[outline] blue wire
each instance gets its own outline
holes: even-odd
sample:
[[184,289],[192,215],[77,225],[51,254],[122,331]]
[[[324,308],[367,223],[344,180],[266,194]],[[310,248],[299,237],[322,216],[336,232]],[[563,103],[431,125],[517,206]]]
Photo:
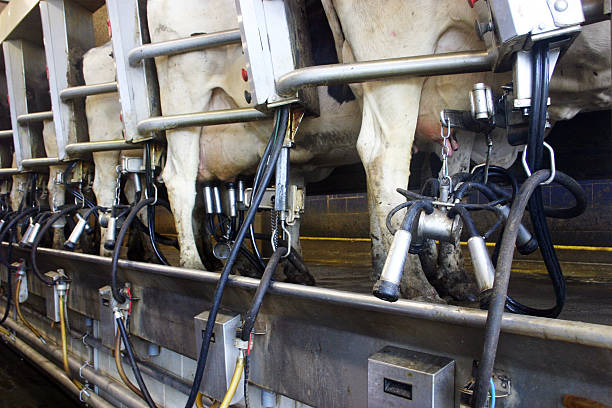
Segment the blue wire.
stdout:
[[490,406],[491,408],[495,408],[495,395],[496,395],[494,382],[493,378],[490,378],[491,396],[491,402]]

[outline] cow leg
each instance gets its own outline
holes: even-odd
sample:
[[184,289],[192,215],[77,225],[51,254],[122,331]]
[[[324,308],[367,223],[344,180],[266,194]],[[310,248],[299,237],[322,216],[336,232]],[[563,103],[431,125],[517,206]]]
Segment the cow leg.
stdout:
[[[358,140],[357,147],[366,172],[370,215],[370,225],[372,242],[373,270],[372,279],[376,280],[380,275],[393,237],[387,229],[385,223],[387,215],[391,209],[406,199],[394,190],[399,187],[405,188],[408,183],[412,144],[414,138],[418,109],[409,109],[410,105],[418,108],[422,83],[422,79],[411,79],[398,84],[364,84],[364,100],[362,126]],[[410,298],[419,298],[436,301],[441,301],[435,290],[428,282],[423,272],[417,255],[408,255],[400,289],[403,296]],[[377,110],[382,106],[386,107],[384,111]]]
[[[62,184],[56,184],[57,175],[64,172],[67,166],[49,166],[49,178],[47,186],[49,194],[49,204],[52,209],[56,209],[65,204],[65,186]],[[66,221],[62,218],[53,225],[53,248],[62,248],[65,240],[64,229]]]
[[[93,154],[95,170],[93,189],[98,205],[109,208],[113,205],[115,198],[115,192],[117,175],[116,170],[117,163],[119,162],[120,152],[97,152]],[[112,256],[112,251],[105,250],[104,245],[107,229],[101,227],[100,255],[105,256]]]
[[168,132],[167,161],[162,173],[162,177],[167,188],[168,195],[176,225],[180,247],[180,266],[197,269],[205,269],[199,255],[195,240],[193,225],[193,213],[195,205],[196,192],[195,188],[198,169],[200,149],[200,128],[189,128]]

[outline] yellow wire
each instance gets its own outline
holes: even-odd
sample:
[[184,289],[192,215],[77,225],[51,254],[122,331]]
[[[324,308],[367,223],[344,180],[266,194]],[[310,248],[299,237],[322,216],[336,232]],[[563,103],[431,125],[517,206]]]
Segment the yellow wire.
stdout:
[[[67,338],[66,331],[67,333],[64,311],[64,301],[63,294],[60,293],[58,303],[59,303],[60,325],[62,348],[63,364],[66,375],[70,378],[71,374],[69,366],[67,344]],[[77,381],[71,378],[71,380],[79,390],[84,387]]]
[[230,403],[233,398],[241,378],[244,366],[245,361],[242,352],[237,360],[234,372],[231,381],[230,385],[219,407],[220,408],[228,408]]
[[[198,392],[196,399],[196,407],[199,408],[206,408],[202,400],[204,398],[204,394],[203,394],[200,392]],[[219,402],[213,400],[213,405],[210,406],[210,408],[219,408]]]
[[21,311],[19,299],[19,295],[22,279],[17,279],[15,291],[15,307],[19,318],[22,322],[33,334],[44,342],[46,341],[43,336],[26,320]]

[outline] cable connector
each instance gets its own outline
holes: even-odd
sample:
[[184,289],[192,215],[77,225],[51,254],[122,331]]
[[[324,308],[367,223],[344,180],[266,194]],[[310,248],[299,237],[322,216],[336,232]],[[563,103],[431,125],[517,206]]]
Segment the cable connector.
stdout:
[[234,340],[234,343],[235,347],[241,350],[246,350],[248,351],[250,347],[250,341],[245,341],[238,337],[237,336]]

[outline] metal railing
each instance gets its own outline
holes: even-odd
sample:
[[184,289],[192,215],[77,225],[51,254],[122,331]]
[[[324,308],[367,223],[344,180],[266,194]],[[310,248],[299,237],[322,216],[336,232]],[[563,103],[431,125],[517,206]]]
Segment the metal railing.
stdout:
[[53,120],[53,115],[52,111],[44,111],[42,112],[30,113],[19,115],[17,118],[17,122],[21,125],[28,124],[26,123],[41,122],[47,120]]
[[131,66],[137,66],[142,60],[167,55],[173,55],[195,51],[232,44],[237,44],[241,42],[240,29],[230,30],[207,34],[196,35],[192,37],[185,38],[156,43],[145,44],[131,50],[128,54],[128,61]]
[[47,157],[43,158],[34,158],[26,159],[22,160],[21,164],[24,169],[27,169],[39,167],[43,167],[62,164],[63,162],[56,157]]
[[151,132],[181,128],[199,126],[207,126],[232,123],[247,122],[269,118],[270,116],[253,108],[240,108],[234,109],[212,111],[168,116],[153,117],[139,122],[137,126],[139,133],[143,134]]
[[60,99],[64,102],[69,100],[93,95],[117,92],[117,82],[107,82],[109,83],[104,83],[88,85],[78,86],[67,88],[59,92]]
[[17,168],[0,168],[0,177],[5,176],[12,176],[20,173],[19,169]]
[[5,139],[12,138],[13,136],[13,130],[11,129],[7,130],[1,130],[0,133],[0,139]]
[[66,145],[66,153],[69,155],[74,156],[94,152],[114,151],[121,150],[127,150],[142,149],[144,146],[134,143],[129,143],[122,139],[120,140],[101,141],[93,142],[86,142],[70,144]]
[[415,76],[430,76],[490,71],[494,60],[486,51],[470,51],[390,59],[360,62],[345,64],[334,64],[301,68],[281,76],[276,83],[276,87],[279,94],[285,96],[291,96],[299,89],[303,87],[354,83],[400,77]]

